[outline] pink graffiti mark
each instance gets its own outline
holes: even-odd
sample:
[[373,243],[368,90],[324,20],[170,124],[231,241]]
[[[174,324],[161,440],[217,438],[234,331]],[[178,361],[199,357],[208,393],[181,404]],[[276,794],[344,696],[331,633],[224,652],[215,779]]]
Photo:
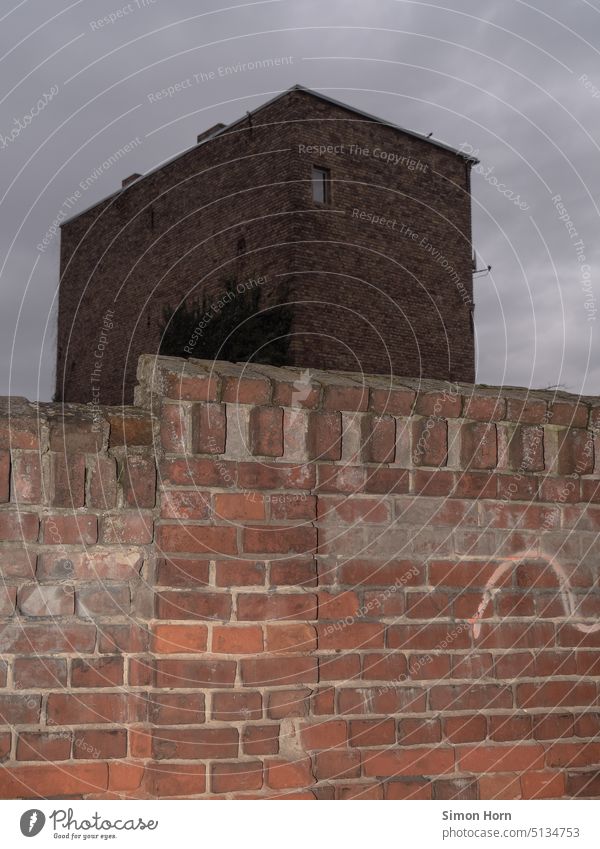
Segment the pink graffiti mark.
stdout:
[[[476,640],[479,636],[481,631],[481,619],[497,588],[497,584],[507,571],[513,568],[515,563],[521,561],[526,558],[543,561],[552,568],[557,578],[560,590],[562,604],[565,611],[565,616],[570,617],[575,615],[577,604],[570,583],[569,578],[561,564],[552,557],[545,554],[536,554],[533,558],[530,552],[517,555],[512,555],[504,559],[494,571],[489,579],[483,592],[481,601],[474,616],[467,620],[473,627],[473,635]],[[573,622],[573,626],[583,633],[592,633],[600,630],[600,623],[589,624]]]

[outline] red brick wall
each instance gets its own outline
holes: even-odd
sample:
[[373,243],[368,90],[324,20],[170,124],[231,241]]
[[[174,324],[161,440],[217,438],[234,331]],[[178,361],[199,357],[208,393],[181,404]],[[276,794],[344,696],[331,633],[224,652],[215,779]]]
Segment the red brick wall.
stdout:
[[[139,354],[159,352],[164,307],[201,300],[204,292],[211,304],[233,279],[239,283],[257,276],[267,278],[260,306],[288,298],[293,304],[289,365],[467,381],[474,381],[474,340],[470,317],[472,286],[469,168],[462,156],[297,90],[269,105],[248,121],[188,152],[62,226],[56,388],[58,400],[89,402],[103,315],[111,309],[111,327],[102,351],[101,404],[131,403]],[[332,198],[329,207],[312,201],[311,177],[313,163],[331,168]],[[396,222],[393,230],[353,216],[353,209]],[[331,145],[335,151],[316,156],[304,148]],[[406,158],[406,165],[382,156]],[[456,270],[462,290],[449,269]]]
[[600,795],[600,648],[597,541],[600,518],[600,458],[596,437],[600,403],[564,395],[401,380],[390,386],[380,379],[316,372],[305,383],[295,371],[148,358],[140,360],[137,407],[104,409],[96,421],[85,407],[29,404],[17,398],[0,410],[0,797],[200,797],[335,799],[592,797]]

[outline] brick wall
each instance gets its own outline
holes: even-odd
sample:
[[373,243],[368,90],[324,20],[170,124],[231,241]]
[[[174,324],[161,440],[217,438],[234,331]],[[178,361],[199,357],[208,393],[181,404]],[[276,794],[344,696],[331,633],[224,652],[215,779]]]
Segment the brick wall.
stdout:
[[[200,302],[205,293],[210,307],[235,283],[262,277],[260,308],[285,301],[294,305],[288,365],[334,369],[474,381],[474,342],[470,305],[473,296],[469,164],[460,155],[302,91],[292,91],[259,111],[251,118],[194,148],[62,226],[56,381],[57,399],[86,403],[92,400],[92,388],[99,389],[101,404],[131,403],[139,354],[159,352],[165,307]],[[332,202],[325,206],[312,201],[312,164],[331,169]],[[396,222],[393,229],[354,216],[354,211]],[[91,375],[102,365],[102,377],[92,386]],[[317,146],[331,147],[331,151],[315,155]],[[108,331],[102,320],[110,309]],[[413,164],[398,164],[385,154]]]
[[0,408],[0,797],[147,798],[157,797],[342,799],[591,797],[600,795],[600,641],[597,534],[600,523],[600,454],[597,444],[600,402],[561,394],[380,379],[315,371],[308,380],[298,371],[146,357],[140,359],[135,407],[105,408],[95,418],[85,406],[35,405],[13,398]]

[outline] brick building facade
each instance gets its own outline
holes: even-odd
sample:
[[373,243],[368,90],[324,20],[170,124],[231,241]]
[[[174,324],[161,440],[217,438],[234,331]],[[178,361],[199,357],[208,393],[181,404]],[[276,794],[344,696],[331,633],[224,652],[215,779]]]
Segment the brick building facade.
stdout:
[[286,365],[467,381],[474,381],[472,262],[470,210],[470,157],[305,89],[295,86],[232,124],[214,128],[200,136],[196,146],[141,178],[125,181],[123,189],[62,224],[56,391],[57,400],[113,404],[131,401],[138,355],[159,352],[165,307],[214,300],[248,281],[261,280],[260,307],[291,302],[293,315]]

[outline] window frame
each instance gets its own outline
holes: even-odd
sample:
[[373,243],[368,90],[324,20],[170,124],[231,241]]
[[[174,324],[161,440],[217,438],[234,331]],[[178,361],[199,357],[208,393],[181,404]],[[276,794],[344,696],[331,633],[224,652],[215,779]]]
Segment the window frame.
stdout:
[[[312,175],[311,184],[312,199],[314,203],[324,206],[330,205],[332,200],[331,177],[331,169],[321,165],[317,165],[313,163],[311,175]],[[323,188],[323,200],[316,198],[315,186],[320,183]],[[318,181],[316,179],[317,173],[321,175]]]

